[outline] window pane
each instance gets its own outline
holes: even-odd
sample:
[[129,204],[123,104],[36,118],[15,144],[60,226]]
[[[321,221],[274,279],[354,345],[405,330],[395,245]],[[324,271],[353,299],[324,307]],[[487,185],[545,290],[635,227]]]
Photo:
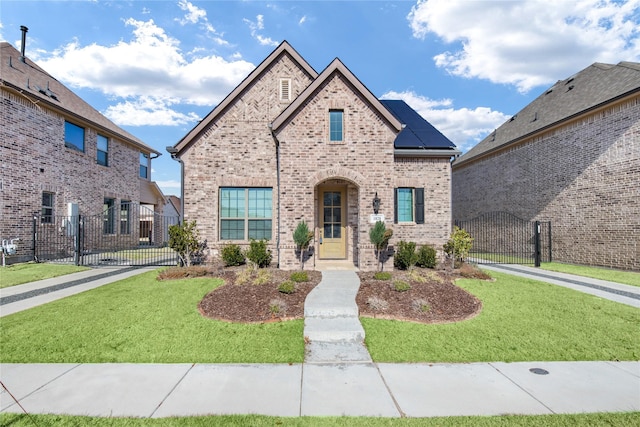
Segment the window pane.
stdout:
[[108,165],[107,157],[107,153],[99,150],[98,152],[97,150],[97,163],[101,165],[106,166]]
[[341,225],[339,224],[334,224],[333,227],[333,238],[341,238]]
[[149,178],[148,171],[148,155],[144,153],[140,153],[140,177],[143,178],[147,179]]
[[222,188],[221,190],[220,211],[221,218],[245,218],[245,189],[227,188]]
[[259,189],[251,188],[248,195],[249,210],[248,214],[249,218],[272,218],[272,189]]
[[330,208],[324,208],[323,222],[325,223],[329,223],[331,222],[332,214],[332,209]]
[[330,116],[330,141],[343,141],[343,111],[333,110],[329,112]]
[[120,234],[130,234],[130,206],[131,206],[129,201],[122,201],[120,207]]
[[336,207],[334,208],[333,209],[333,215],[332,222],[336,223],[340,223],[341,221],[341,209],[340,207]]
[[104,136],[100,135],[97,135],[97,146],[98,150],[104,151],[107,152],[108,150],[108,138]]
[[50,224],[54,222],[53,217],[54,193],[44,192],[43,191],[42,196],[41,223],[46,224]]
[[398,214],[398,222],[413,222],[413,194],[412,189],[408,188],[400,188],[397,190]]
[[103,234],[115,234],[115,214],[114,203],[115,203],[114,199],[106,198],[105,197],[103,207],[103,215],[104,219],[103,228]]
[[332,225],[330,224],[324,224],[324,228],[323,226],[324,231],[323,234],[324,234],[324,238],[331,238],[332,236]]
[[249,227],[248,238],[257,240],[264,239],[271,240],[272,229],[271,231],[272,224],[272,220],[249,220]]
[[244,220],[221,220],[221,240],[244,240]]
[[81,127],[69,122],[65,122],[65,146],[84,152],[84,128]]

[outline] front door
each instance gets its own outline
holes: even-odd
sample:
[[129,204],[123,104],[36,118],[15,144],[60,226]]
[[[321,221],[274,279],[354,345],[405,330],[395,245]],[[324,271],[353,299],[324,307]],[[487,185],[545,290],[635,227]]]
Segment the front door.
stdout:
[[322,259],[346,259],[346,200],[344,188],[327,188],[321,190],[320,199],[320,234],[319,257]]

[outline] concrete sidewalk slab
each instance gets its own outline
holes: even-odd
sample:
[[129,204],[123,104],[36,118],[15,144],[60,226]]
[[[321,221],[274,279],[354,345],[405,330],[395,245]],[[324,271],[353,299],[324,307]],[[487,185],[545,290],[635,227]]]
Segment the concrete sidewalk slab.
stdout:
[[171,392],[175,385],[191,368],[191,364],[152,365],[139,364],[83,364],[65,373],[22,399],[21,404],[29,414],[73,414],[102,417],[149,417],[156,409],[159,403]]
[[30,394],[46,385],[80,365],[78,364],[0,364],[0,377],[8,392],[3,388],[0,392],[0,411],[17,404],[9,394],[9,391],[16,399],[21,400]]
[[509,414],[548,414],[552,412],[495,369],[484,362],[475,364],[379,364],[380,372],[404,414],[410,417],[430,417],[458,415],[462,416],[481,415],[485,416]]
[[306,364],[303,369],[301,407],[300,416],[364,416],[399,417],[400,413],[374,364],[340,364],[310,365]]
[[176,416],[219,414],[257,414],[277,416],[298,416],[300,409],[300,381],[302,373],[302,365],[289,365],[254,364],[250,365],[195,365],[153,415],[154,418]]
[[[492,365],[508,378],[555,413],[619,412],[634,411],[640,411],[640,383],[637,377],[607,362],[577,362],[573,363],[555,362],[521,363],[492,363]],[[540,375],[532,374],[529,369],[534,367],[546,370],[548,374]],[[573,395],[579,398],[566,398]]]

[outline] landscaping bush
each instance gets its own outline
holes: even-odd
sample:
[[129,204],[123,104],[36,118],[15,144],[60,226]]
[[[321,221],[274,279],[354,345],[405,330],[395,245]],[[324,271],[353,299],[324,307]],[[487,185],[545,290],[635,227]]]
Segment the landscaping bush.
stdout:
[[291,294],[295,292],[295,283],[291,281],[286,281],[281,283],[278,287],[278,291],[282,293],[289,294]]
[[374,274],[374,279],[379,280],[389,280],[392,278],[392,274],[389,272],[383,272],[379,271]]
[[430,311],[431,307],[427,300],[423,299],[415,299],[417,300],[413,300],[411,304],[414,311],[419,312],[425,313]]
[[290,276],[290,280],[294,282],[300,283],[301,282],[305,282],[309,281],[307,272],[303,271],[296,271],[298,272],[293,272]]
[[182,224],[170,225],[168,229],[169,235],[169,241],[167,245],[177,253],[180,259],[181,265],[189,267],[193,264],[198,264],[203,262],[204,258],[204,251],[207,247],[207,241],[200,241],[196,220]]
[[241,265],[246,263],[246,259],[239,245],[235,244],[229,244],[222,247],[221,256],[225,266],[227,267],[232,266],[236,266]]
[[377,311],[384,311],[388,309],[389,307],[389,303],[385,300],[381,298],[376,296],[372,296],[367,299],[367,304],[372,310]]
[[272,316],[273,317],[277,317],[277,316],[286,314],[287,304],[283,301],[280,299],[272,299],[269,304],[269,310]]
[[407,242],[400,240],[402,241],[398,242],[397,250],[394,257],[394,266],[401,270],[407,270],[411,268],[415,265],[417,260],[416,247],[416,242]]
[[259,268],[265,268],[269,266],[272,260],[272,256],[271,251],[267,249],[267,240],[254,240],[252,239],[250,243],[250,247],[245,254],[247,258]]
[[450,238],[443,247],[446,254],[451,258],[453,267],[455,267],[456,262],[462,263],[469,253],[472,247],[474,239],[470,236],[468,232],[456,226],[455,226]]
[[411,287],[409,283],[401,280],[397,280],[393,282],[393,289],[398,292],[403,292],[408,291]]
[[437,259],[437,254],[435,248],[429,245],[422,245],[418,251],[416,265],[423,268],[435,268]]

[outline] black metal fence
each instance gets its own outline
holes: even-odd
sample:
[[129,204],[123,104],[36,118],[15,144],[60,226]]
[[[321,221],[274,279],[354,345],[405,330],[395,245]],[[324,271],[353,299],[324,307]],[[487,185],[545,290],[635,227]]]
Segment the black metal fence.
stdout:
[[527,221],[506,212],[490,212],[469,220],[455,220],[453,224],[467,231],[474,240],[472,249],[469,255],[469,261],[481,264],[532,264],[538,267],[541,262],[552,262],[551,225],[550,221]]
[[129,265],[133,266],[156,265],[178,265],[178,255],[168,247],[168,227],[179,223],[178,216],[163,216],[145,206],[131,203],[126,205],[114,206],[97,215],[48,216],[36,215],[33,220],[33,243],[34,258],[38,261],[73,263],[77,265]]

